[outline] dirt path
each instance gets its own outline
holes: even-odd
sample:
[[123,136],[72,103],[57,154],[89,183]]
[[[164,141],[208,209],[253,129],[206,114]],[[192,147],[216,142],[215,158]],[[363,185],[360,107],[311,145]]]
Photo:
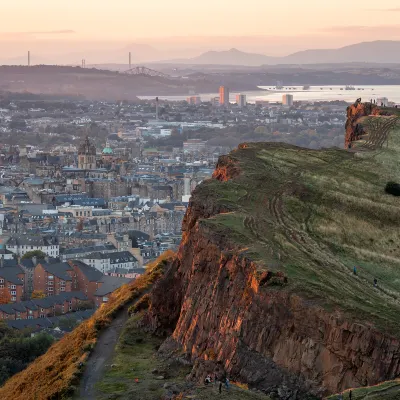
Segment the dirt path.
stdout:
[[79,392],[75,397],[75,399],[83,399],[96,400],[96,391],[95,386],[102,378],[105,371],[106,365],[110,364],[114,355],[116,345],[122,330],[128,318],[127,307],[120,311],[115,319],[111,323],[111,325],[102,332],[95,347],[88,360],[81,380]]

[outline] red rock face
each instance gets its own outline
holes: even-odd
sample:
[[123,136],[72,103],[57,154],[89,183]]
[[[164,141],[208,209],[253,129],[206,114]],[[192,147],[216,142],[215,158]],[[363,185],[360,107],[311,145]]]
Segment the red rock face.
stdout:
[[[400,344],[398,340],[383,335],[367,326],[348,321],[339,313],[329,313],[315,304],[281,288],[277,289],[265,283],[255,264],[244,256],[223,237],[214,235],[200,220],[222,212],[212,204],[204,203],[195,191],[185,218],[183,240],[176,259],[164,278],[151,293],[152,304],[147,318],[151,328],[155,333],[172,335],[172,339],[194,360],[199,359],[220,361],[231,377],[285,399],[305,399],[310,392],[319,398],[346,388],[375,384],[381,381],[394,378],[400,374]],[[215,176],[230,179],[226,171],[238,171],[231,167],[216,172]]]
[[351,143],[356,140],[358,140],[358,137],[364,133],[362,126],[360,123],[360,119],[367,116],[374,115],[391,115],[389,111],[381,108],[376,105],[369,103],[355,103],[347,108],[347,119],[345,127],[345,141],[344,145],[345,149],[351,148]]

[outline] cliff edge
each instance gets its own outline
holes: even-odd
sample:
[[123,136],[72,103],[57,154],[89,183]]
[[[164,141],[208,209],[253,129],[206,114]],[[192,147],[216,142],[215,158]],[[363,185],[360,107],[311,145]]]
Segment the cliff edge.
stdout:
[[154,333],[171,335],[164,345],[162,351],[178,346],[192,361],[202,359],[222,364],[229,375],[276,398],[291,399],[320,398],[347,388],[369,385],[397,377],[400,373],[399,297],[400,293],[400,254],[398,226],[400,222],[400,206],[397,198],[385,193],[384,188],[387,181],[395,178],[400,171],[399,164],[389,162],[400,149],[399,132],[393,132],[389,148],[362,154],[332,149],[317,151],[299,148],[285,144],[265,143],[244,144],[219,160],[213,179],[205,182],[194,191],[183,225],[183,240],[176,259],[152,291],[148,325]]

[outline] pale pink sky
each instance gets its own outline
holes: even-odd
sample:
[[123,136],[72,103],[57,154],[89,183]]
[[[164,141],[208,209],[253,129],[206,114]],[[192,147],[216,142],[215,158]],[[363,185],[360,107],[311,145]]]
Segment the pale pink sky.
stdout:
[[286,0],[282,1],[256,0],[61,0],[3,0],[1,6],[0,51],[14,57],[28,47],[42,54],[52,54],[58,51],[68,52],[74,50],[115,48],[133,43],[143,43],[150,44],[160,50],[186,49],[188,52],[203,49],[221,50],[236,47],[242,50],[283,55],[295,50],[313,47],[337,47],[358,42],[381,39],[400,40],[400,0],[387,0],[380,2],[373,0]]

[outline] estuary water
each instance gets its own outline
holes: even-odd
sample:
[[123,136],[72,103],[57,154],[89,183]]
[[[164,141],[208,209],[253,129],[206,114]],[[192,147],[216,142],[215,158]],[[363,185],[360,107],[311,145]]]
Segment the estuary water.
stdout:
[[[348,102],[352,102],[361,97],[362,101],[370,101],[382,97],[386,97],[391,101],[400,104],[400,85],[372,85],[354,86],[354,90],[345,90],[345,85],[340,86],[336,85],[330,86],[310,86],[309,90],[304,90],[302,86],[284,86],[283,89],[278,90],[271,86],[260,86],[261,91],[245,91],[239,93],[247,95],[247,103],[255,103],[256,100],[264,100],[272,102],[281,102],[283,94],[292,94],[294,97],[294,101],[306,101],[310,102],[317,101],[329,101],[342,100]],[[202,101],[208,101],[212,98],[220,95],[216,92],[214,93],[202,93],[198,94]],[[160,96],[158,98],[173,101],[177,101],[186,100],[188,96]],[[240,92],[232,92],[230,95],[230,102],[234,103],[236,101],[235,96]],[[154,96],[138,96],[142,99],[154,99]]]

